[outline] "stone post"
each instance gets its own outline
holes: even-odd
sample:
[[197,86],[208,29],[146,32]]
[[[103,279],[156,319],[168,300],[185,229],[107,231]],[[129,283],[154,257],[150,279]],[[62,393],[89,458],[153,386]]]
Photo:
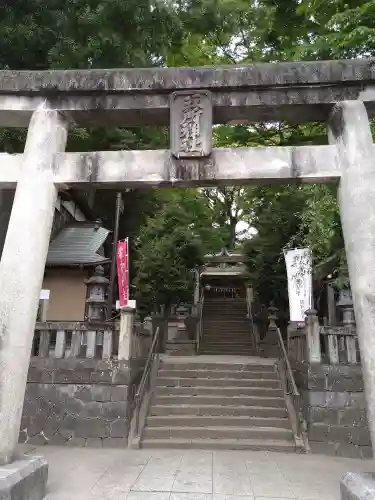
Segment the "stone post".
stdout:
[[372,439],[373,451],[375,447],[375,250],[375,172],[374,149],[371,131],[367,114],[364,104],[360,101],[343,101],[335,105],[331,114],[329,122],[329,142],[337,146],[337,153],[341,168],[341,176],[339,190],[339,197],[341,220],[343,232],[356,320],[364,380],[369,424]]
[[307,333],[306,337],[307,347],[307,359],[309,363],[321,363],[321,357],[320,334],[320,328],[319,321],[316,310],[312,309],[306,311],[306,325]]
[[343,310],[342,311],[343,318],[342,322],[344,326],[352,331],[352,335],[349,335],[344,338],[346,354],[346,357],[348,364],[357,364],[357,358],[356,325],[353,304],[351,293],[352,292],[348,289],[344,290],[341,290],[339,299],[336,306]]
[[254,295],[253,288],[248,284],[246,284],[246,298],[249,305],[251,308],[251,304],[252,304],[254,299]]
[[53,181],[53,174],[52,170],[55,153],[65,151],[67,136],[67,123],[58,111],[50,109],[43,103],[32,115],[25,146],[21,169],[0,265],[0,282],[4,285],[0,293],[0,464],[11,463],[17,445],[35,324],[46,259],[58,193]]
[[328,324],[331,326],[335,326],[337,323],[336,314],[335,293],[334,289],[331,284],[327,284],[326,286],[327,290],[327,294],[328,316]]
[[195,275],[195,279],[194,296],[194,307],[195,305],[196,307],[200,300],[200,276],[199,269],[195,269],[194,271]]
[[118,359],[121,360],[129,360],[132,354],[131,351],[132,340],[134,323],[135,309],[131,307],[125,307],[120,309],[120,331],[119,336]]

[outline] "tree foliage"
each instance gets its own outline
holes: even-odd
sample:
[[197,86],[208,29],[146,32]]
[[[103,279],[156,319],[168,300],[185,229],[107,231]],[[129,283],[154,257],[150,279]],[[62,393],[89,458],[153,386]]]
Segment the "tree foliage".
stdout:
[[135,266],[137,270],[134,281],[136,289],[136,296],[141,309],[147,312],[159,311],[162,305],[168,310],[171,305],[181,301],[190,302],[192,297],[195,277],[194,270],[203,264],[203,258],[206,252],[215,251],[222,245],[220,233],[213,228],[211,222],[211,214],[199,191],[194,189],[175,189],[164,191],[161,196],[165,198],[158,212],[146,220],[136,241],[137,255]]

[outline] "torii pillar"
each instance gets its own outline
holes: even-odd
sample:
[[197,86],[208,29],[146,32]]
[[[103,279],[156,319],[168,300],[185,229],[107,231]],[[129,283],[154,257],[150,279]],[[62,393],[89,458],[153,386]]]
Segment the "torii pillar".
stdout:
[[[329,142],[336,145],[341,169],[341,176],[339,190],[339,197],[341,220],[344,237],[359,342],[367,406],[367,414],[374,456],[375,444],[375,165],[373,141],[367,111],[362,101],[344,101],[334,106],[329,121]],[[374,474],[352,473],[348,472],[341,481],[341,496],[343,500],[364,498],[375,499],[375,485]]]
[[59,111],[50,109],[45,102],[33,113],[30,123],[23,157],[21,173],[18,182],[7,234],[0,264],[0,281],[2,289],[0,295],[0,465],[6,465],[13,461],[18,438],[35,324],[40,293],[58,193],[53,181],[53,166],[55,154],[65,150],[68,128],[68,124]]

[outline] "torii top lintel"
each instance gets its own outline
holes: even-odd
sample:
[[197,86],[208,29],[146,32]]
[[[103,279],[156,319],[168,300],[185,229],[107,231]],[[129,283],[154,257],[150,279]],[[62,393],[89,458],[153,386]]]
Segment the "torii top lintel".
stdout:
[[41,101],[47,98],[58,109],[70,112],[78,124],[95,126],[112,125],[134,126],[167,124],[169,120],[170,95],[175,91],[208,90],[212,93],[213,123],[274,121],[285,120],[296,123],[326,120],[334,102],[345,100],[363,100],[371,117],[375,115],[375,59],[335,61],[271,63],[217,67],[90,70],[11,71],[0,71],[0,126],[26,126],[31,113]]

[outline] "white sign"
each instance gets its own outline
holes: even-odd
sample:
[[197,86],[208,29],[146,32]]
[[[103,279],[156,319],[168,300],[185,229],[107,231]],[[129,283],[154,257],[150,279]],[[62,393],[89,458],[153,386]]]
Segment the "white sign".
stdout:
[[290,321],[300,323],[305,321],[305,312],[312,308],[312,257],[310,249],[304,248],[285,251],[284,254],[286,265],[288,284],[288,289],[290,316]]
[[40,292],[40,300],[49,300],[50,296],[50,290],[46,289],[42,289]]
[[[124,307],[127,308],[137,309],[136,308],[136,300],[128,300],[128,305]],[[120,301],[118,300],[116,300],[116,310],[119,310],[123,308],[120,305]]]

